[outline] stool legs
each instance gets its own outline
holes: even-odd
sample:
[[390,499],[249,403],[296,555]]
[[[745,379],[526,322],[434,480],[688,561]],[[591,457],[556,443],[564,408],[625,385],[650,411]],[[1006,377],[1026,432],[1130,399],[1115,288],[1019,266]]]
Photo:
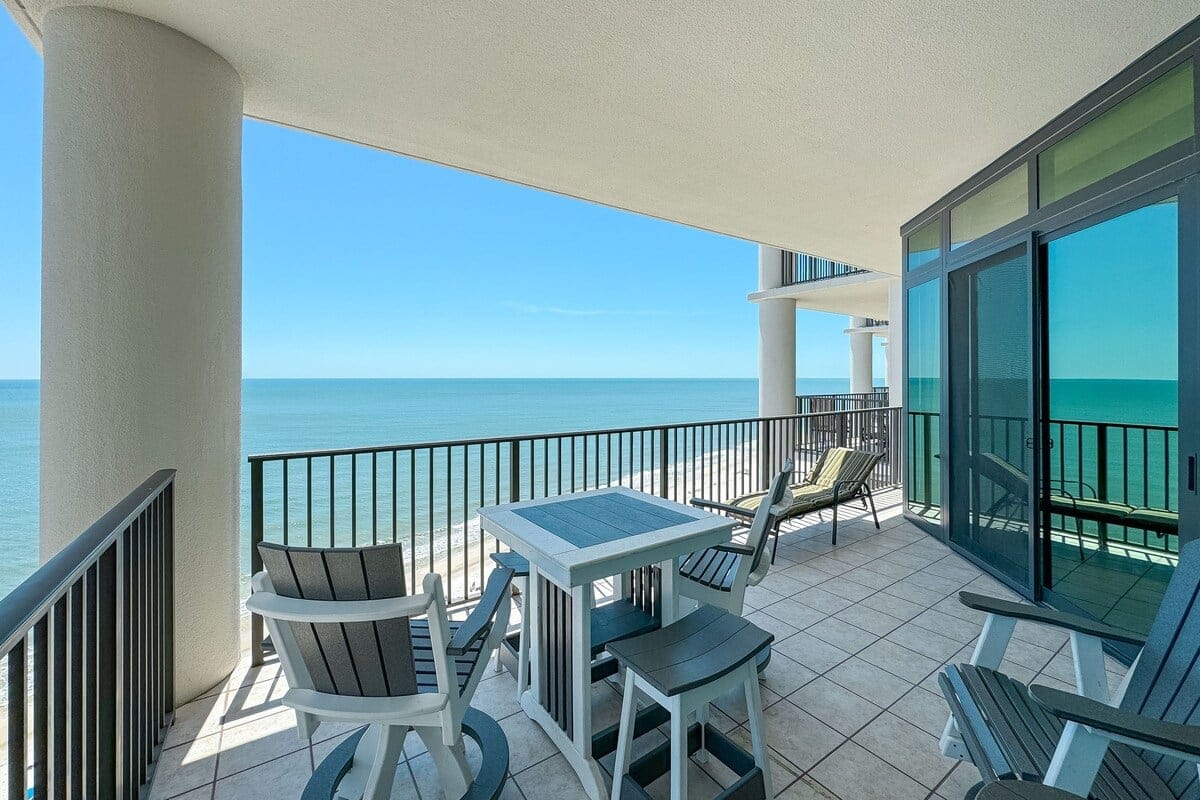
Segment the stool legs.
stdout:
[[670,746],[671,763],[670,784],[670,800],[687,800],[688,757],[687,714],[680,704],[679,698],[675,698],[671,711],[670,734],[671,739]]
[[[518,699],[524,693],[528,686],[529,660],[529,622],[526,608],[522,606],[519,627],[519,640],[518,645],[516,678]],[[518,588],[524,604],[528,597],[528,578],[518,578],[513,581]],[[503,641],[495,654],[494,672],[499,672],[503,669],[500,657],[500,648],[504,647]]]
[[[626,669],[621,717],[614,767],[611,800],[621,800],[624,778],[631,764],[638,695],[644,691],[650,699],[661,704],[671,712],[670,731],[670,800],[686,800],[688,781],[688,730],[690,718],[695,714],[695,721],[703,726],[708,716],[708,704],[713,697],[736,686],[739,678],[745,692],[754,762],[762,771],[766,799],[773,798],[769,758],[765,741],[762,705],[755,659],[751,659],[736,672],[729,675],[723,689],[719,686],[702,687],[671,697],[662,697],[646,684],[639,684],[639,675],[632,669]],[[699,757],[703,751],[703,729]]]
[[622,710],[613,775],[612,800],[620,800],[624,775],[628,772],[631,761],[637,705],[636,675],[632,670],[626,670],[622,703]]
[[518,699],[522,696],[528,687],[529,665],[529,629],[530,625],[528,616],[529,578],[527,577],[521,582],[522,602],[521,618],[519,631],[518,666],[516,679]]
[[769,757],[766,750],[763,726],[763,715],[760,690],[755,661],[751,661],[749,667],[749,675],[744,685],[754,760],[762,770],[765,793],[765,797],[769,800],[774,797],[770,774],[770,768]]

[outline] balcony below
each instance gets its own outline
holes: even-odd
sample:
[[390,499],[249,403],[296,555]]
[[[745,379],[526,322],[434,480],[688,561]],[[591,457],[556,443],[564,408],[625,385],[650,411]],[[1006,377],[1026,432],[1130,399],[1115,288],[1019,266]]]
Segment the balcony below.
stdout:
[[[865,513],[844,506],[837,548],[830,545],[829,521],[812,517],[785,526],[775,565],[762,584],[747,591],[748,618],[775,634],[774,656],[763,677],[763,701],[776,792],[787,800],[818,798],[850,800],[959,800],[979,778],[973,767],[940,756],[937,740],[948,713],[935,679],[944,663],[968,660],[982,616],[958,604],[955,595],[963,589],[1016,598],[1000,584],[903,519],[898,490],[878,494],[882,530],[876,531]],[[251,669],[248,656],[233,676],[202,698],[178,709],[157,768],[151,798],[198,800],[297,796],[315,766],[352,728],[323,725],[310,744],[298,738],[292,712],[279,703],[287,687],[275,659]],[[584,796],[575,775],[542,730],[521,712],[510,675],[488,671],[476,694],[475,704],[499,721],[510,743],[512,776],[503,795],[511,800],[573,800]],[[1017,678],[1071,690],[1074,673],[1066,634],[1019,623],[1002,669]],[[439,796],[433,764],[415,735],[410,738],[392,797],[431,800]],[[715,760],[691,764],[690,786],[696,797],[710,797],[733,779]],[[603,681],[592,686],[596,725],[609,725],[620,716],[620,694],[614,685]],[[731,695],[717,704],[713,722],[747,744],[744,705]],[[666,778],[649,787],[653,797],[667,797]],[[1109,661],[1109,683],[1115,686],[1123,668]]]

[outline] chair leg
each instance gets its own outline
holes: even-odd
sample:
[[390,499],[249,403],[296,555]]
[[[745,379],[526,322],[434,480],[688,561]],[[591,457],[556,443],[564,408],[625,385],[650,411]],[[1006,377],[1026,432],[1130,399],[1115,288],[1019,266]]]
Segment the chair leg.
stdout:
[[771,560],[771,564],[774,565],[776,560],[779,541],[779,524],[777,523],[774,527],[772,534],[774,539],[773,543]]
[[[441,787],[448,800],[460,800],[470,786],[472,779],[466,759],[461,737],[455,745],[449,746],[443,742],[441,727],[421,727],[416,729],[421,737],[436,766]],[[389,795],[384,795],[378,800],[385,800]]]
[[528,600],[528,578],[526,578],[522,589],[523,605],[520,626],[518,652],[517,687],[518,699],[522,696],[528,687],[529,667],[529,621],[527,604]]
[[636,699],[637,694],[635,673],[631,670],[626,670],[622,708],[613,776],[611,800],[620,800],[624,775],[627,773],[631,760],[637,706]]
[[756,763],[762,770],[766,798],[774,798],[770,774],[770,761],[766,751],[761,697],[756,669],[753,660],[747,667],[747,678],[744,684],[748,717],[748,724],[751,734],[753,754]]
[[865,496],[870,505],[870,509],[874,520],[874,524],[877,530],[880,529],[880,524],[878,518],[876,508],[873,499],[873,495],[869,487],[865,487]]
[[[397,764],[402,754],[405,738],[409,729],[405,726],[377,724],[371,726],[367,734],[363,736],[355,753],[350,771],[344,776],[338,787],[338,795],[354,796],[360,793],[363,800],[388,800],[392,793]],[[365,773],[361,767],[366,767]]]
[[838,507],[839,506],[835,503],[832,508],[832,545],[836,546],[837,542]]
[[670,800],[688,800],[688,754],[687,717],[680,705],[676,696],[671,716],[670,729]]

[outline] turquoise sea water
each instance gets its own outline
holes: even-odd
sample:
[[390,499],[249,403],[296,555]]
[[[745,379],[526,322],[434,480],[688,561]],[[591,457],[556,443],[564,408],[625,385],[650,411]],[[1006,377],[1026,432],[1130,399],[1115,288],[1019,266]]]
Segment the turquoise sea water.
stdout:
[[[754,416],[756,412],[756,380],[462,380],[245,380],[243,387],[242,509],[248,508],[249,471],[244,458],[247,454],[588,429]],[[38,519],[38,382],[0,380],[0,594],[7,592],[36,567]],[[799,380],[799,393],[845,392],[848,387],[845,380]],[[243,532],[249,527],[243,510]]]

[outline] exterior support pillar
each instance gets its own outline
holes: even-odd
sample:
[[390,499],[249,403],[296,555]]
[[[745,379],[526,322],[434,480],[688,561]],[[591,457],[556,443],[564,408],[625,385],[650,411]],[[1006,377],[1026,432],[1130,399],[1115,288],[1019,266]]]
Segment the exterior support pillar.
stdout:
[[239,497],[241,350],[241,163],[242,83],[236,71],[216,53],[178,32],[143,18],[92,7],[59,7],[45,14],[42,31],[45,64],[41,385],[40,556],[46,560],[158,468],[177,468],[175,524],[176,701],[182,703],[220,681],[236,665],[239,654]]
[[[796,305],[793,299],[781,298],[759,301],[759,415],[764,417],[790,415],[796,412]],[[760,244],[759,255],[759,290],[778,288],[782,283],[782,250]]]
[[902,280],[898,278],[889,282],[888,291],[889,306],[888,335],[885,348],[887,385],[889,390],[889,406],[902,406],[904,399],[904,367],[905,347],[904,340],[905,330]]
[[[868,393],[873,389],[872,333],[853,332],[849,334],[850,366],[850,393]],[[849,324],[851,328],[861,328],[866,326],[867,320],[863,317],[851,316]]]

